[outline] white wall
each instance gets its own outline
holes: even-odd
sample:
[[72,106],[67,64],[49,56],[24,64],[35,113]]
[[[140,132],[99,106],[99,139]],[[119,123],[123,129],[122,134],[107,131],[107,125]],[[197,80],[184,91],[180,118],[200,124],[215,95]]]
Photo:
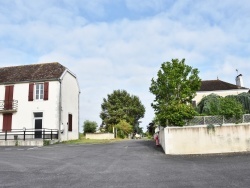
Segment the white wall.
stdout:
[[[64,130],[62,134],[61,135],[61,139],[63,140],[67,140],[78,139],[79,137],[79,92],[80,92],[77,80],[71,73],[67,72],[66,72],[62,78],[62,86],[61,84],[62,90],[62,127]],[[72,114],[72,132],[68,130],[68,114]]]
[[181,127],[167,127],[161,130],[161,134],[165,136],[160,139],[160,142],[166,154],[172,154],[176,155],[181,154],[200,154],[217,153],[240,152],[250,151],[250,124],[245,124],[237,125],[233,124],[235,125],[230,125],[216,126],[214,131],[211,129],[208,130],[206,126]]
[[159,132],[159,142],[163,149],[164,149],[166,145],[165,142],[165,131],[164,127],[160,127]]
[[[28,99],[29,83],[19,83],[14,85],[13,98],[14,100],[18,100],[18,107],[17,112],[14,112],[12,118],[12,129],[23,129],[23,127],[30,128],[34,128],[34,112],[43,112],[43,128],[58,129],[59,125],[59,121],[58,117],[59,113],[59,82],[57,81],[50,81],[49,84],[49,99],[45,101],[43,100],[38,100],[28,101]],[[5,85],[0,85],[0,100],[4,100],[5,89]],[[0,115],[0,129],[2,129],[3,117],[1,112]]]
[[86,133],[86,139],[114,139],[114,133]]

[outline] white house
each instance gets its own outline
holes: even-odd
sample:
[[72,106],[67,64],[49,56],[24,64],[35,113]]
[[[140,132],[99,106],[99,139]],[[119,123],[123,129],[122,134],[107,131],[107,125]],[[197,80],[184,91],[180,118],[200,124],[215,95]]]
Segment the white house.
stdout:
[[54,129],[58,131],[58,139],[61,141],[65,140],[78,139],[79,135],[79,100],[80,90],[76,76],[68,69],[59,63],[56,62],[50,63],[26,65],[19,66],[5,67],[0,68],[0,132],[11,132],[15,130],[35,130],[34,138],[42,138],[42,129]]
[[196,92],[196,95],[193,100],[193,104],[195,105],[199,103],[203,97],[213,93],[223,97],[230,95],[237,95],[244,92],[248,92],[249,90],[249,88],[245,88],[243,84],[242,74],[241,76],[241,74],[236,77],[236,85],[219,80],[220,79],[214,80],[206,80],[201,82],[201,86],[199,91]]

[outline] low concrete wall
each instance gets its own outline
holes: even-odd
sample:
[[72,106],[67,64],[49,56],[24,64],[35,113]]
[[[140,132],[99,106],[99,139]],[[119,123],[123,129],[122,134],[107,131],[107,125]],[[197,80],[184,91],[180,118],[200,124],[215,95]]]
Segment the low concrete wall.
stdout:
[[214,131],[213,129],[209,129],[205,126],[181,127],[167,127],[160,130],[160,142],[166,154],[201,154],[218,153],[239,152],[250,151],[250,124],[241,124],[235,125],[229,125],[215,126]]
[[114,133],[86,133],[86,139],[114,139]]
[[[43,146],[44,140],[40,139],[39,140],[37,139],[35,140],[24,140],[26,141],[20,140],[14,140],[0,141],[0,146]],[[48,144],[53,144],[59,141],[57,140],[47,140],[51,143]]]

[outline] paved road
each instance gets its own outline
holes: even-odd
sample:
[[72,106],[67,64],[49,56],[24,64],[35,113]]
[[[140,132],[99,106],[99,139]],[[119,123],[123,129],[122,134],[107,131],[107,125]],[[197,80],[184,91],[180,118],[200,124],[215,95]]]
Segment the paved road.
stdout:
[[108,144],[88,145],[62,145],[62,144],[44,147],[0,147],[0,187],[18,187],[22,188],[33,187],[73,187],[96,188],[100,187],[105,188],[124,188],[134,188],[138,187],[149,188],[196,187],[198,188],[217,187],[221,188],[226,187],[250,187],[250,153],[219,155],[173,156],[166,155],[162,152],[161,148],[157,148],[152,141],[140,140],[132,140]]

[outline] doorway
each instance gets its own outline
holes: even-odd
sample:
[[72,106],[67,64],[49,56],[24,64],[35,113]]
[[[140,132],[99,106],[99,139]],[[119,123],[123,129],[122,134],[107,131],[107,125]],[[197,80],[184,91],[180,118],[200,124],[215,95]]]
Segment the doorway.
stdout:
[[42,126],[43,122],[42,117],[43,119],[43,113],[41,112],[36,112],[38,113],[34,113],[34,122],[35,134],[35,138],[42,138]]

